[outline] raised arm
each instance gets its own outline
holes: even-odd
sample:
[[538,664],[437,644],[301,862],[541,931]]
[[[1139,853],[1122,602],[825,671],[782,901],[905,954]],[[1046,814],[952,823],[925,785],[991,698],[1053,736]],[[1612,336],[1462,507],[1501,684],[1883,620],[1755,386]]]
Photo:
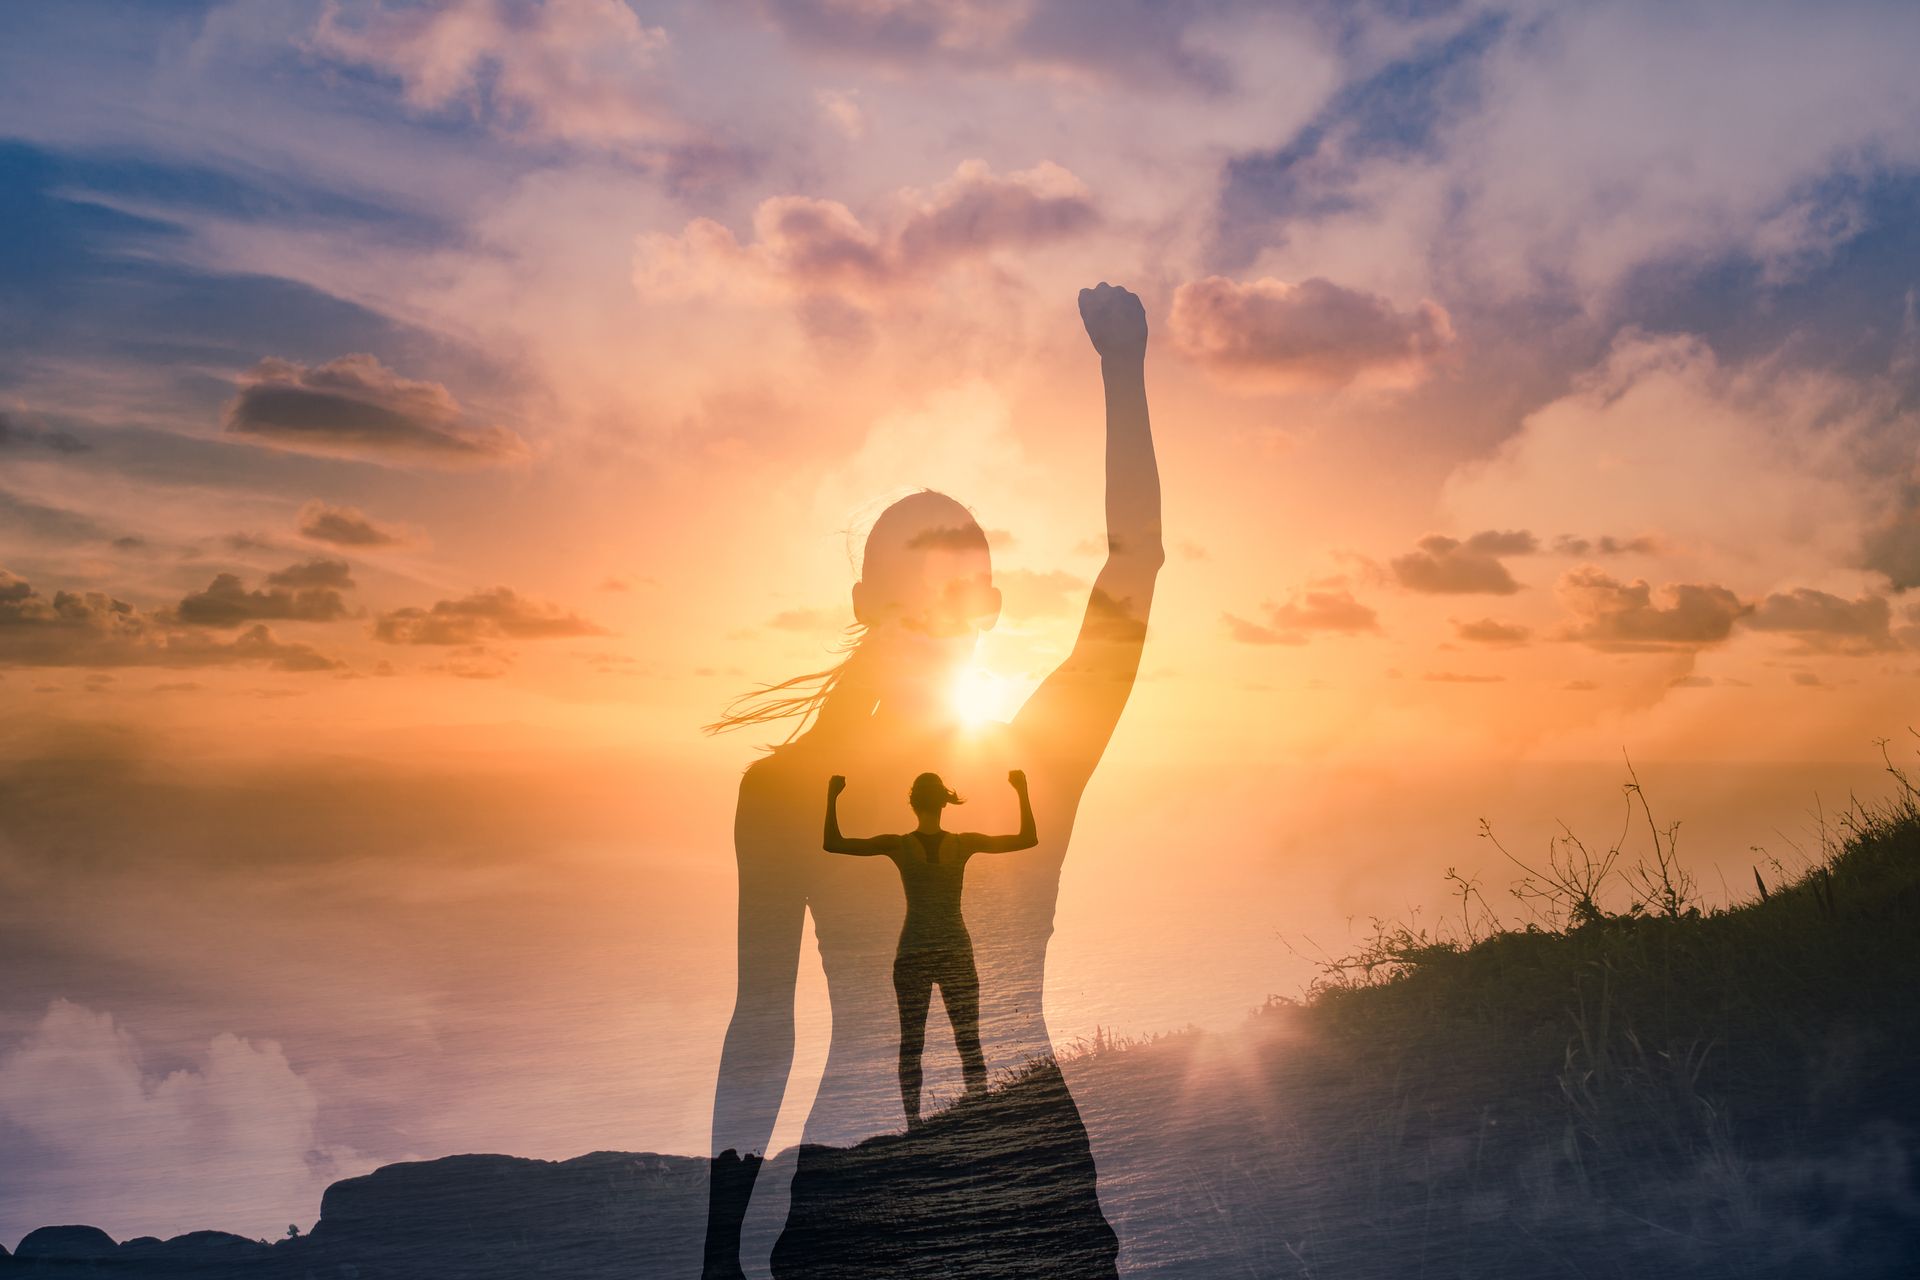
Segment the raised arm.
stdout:
[[823,838],[823,848],[828,852],[861,856],[895,853],[899,846],[899,837],[895,835],[884,835],[866,838],[851,838],[841,835],[837,814],[837,799],[847,784],[843,775],[834,775],[829,780]]
[[970,852],[999,853],[1020,851],[1034,847],[1038,843],[1036,825],[1028,792],[1028,782],[1024,771],[1014,770],[1008,773],[1008,780],[1018,795],[1021,825],[1019,832],[1013,835],[991,836],[978,833],[958,834],[961,849]]
[[1148,336],[1144,310],[1135,294],[1104,283],[1080,294],[1080,308],[1089,337],[1100,355],[1106,402],[1105,499],[1107,559],[1096,578],[1075,647],[1065,661],[1041,684],[1015,719],[1023,737],[1085,780],[1102,754],[1128,698],[1139,666],[1157,574],[1163,563],[1160,486],[1144,384],[1144,355]]

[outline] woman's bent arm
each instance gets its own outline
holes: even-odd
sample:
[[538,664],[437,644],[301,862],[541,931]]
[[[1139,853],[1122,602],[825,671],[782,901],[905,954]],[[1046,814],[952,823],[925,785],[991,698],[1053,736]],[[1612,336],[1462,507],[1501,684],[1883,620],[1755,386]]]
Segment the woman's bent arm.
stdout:
[[1009,781],[1018,795],[1021,823],[1019,834],[1003,836],[991,836],[971,834],[961,837],[964,847],[976,852],[998,853],[1019,851],[1034,847],[1037,843],[1037,829],[1028,792],[1027,778],[1024,771],[1015,770],[1008,773]]
[[823,837],[823,849],[828,852],[861,856],[867,856],[894,852],[898,847],[898,838],[895,834],[866,838],[848,838],[840,832],[837,813],[837,797],[847,784],[843,775],[835,775],[829,779]]

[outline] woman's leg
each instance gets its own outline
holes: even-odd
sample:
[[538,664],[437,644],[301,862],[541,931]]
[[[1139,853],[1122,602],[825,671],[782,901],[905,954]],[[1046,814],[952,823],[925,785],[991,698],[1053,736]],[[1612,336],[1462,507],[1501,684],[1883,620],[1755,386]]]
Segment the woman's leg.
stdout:
[[979,981],[970,942],[964,942],[945,953],[939,979],[944,1005],[955,1035],[956,1047],[961,1059],[966,1089],[969,1096],[984,1092],[986,1087],[986,1070],[979,1026]]
[[919,1124],[924,1035],[934,976],[925,953],[897,952],[893,974],[900,1022],[899,1078],[903,1107],[910,1127]]

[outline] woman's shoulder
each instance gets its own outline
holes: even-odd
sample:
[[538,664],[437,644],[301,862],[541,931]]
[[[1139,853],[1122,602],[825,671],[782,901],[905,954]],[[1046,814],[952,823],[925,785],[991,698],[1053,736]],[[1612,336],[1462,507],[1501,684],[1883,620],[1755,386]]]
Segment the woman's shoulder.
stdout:
[[740,786],[742,797],[755,793],[784,794],[802,788],[823,789],[830,773],[846,771],[844,767],[831,767],[826,754],[801,739],[775,746],[750,764],[743,773]]

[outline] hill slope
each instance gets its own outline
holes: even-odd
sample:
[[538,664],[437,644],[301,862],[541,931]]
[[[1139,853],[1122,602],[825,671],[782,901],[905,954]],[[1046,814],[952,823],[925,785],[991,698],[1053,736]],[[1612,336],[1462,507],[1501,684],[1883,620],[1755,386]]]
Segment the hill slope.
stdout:
[[[1464,946],[1393,930],[1305,1003],[1274,1003],[1233,1035],[1186,1034],[1074,1056],[1061,1064],[1091,1134],[1101,1203],[1118,1234],[1122,1272],[1163,1278],[1226,1277],[1848,1276],[1905,1276],[1920,1253],[1920,1089],[1920,821],[1909,802],[1858,820],[1846,844],[1793,883],[1757,887],[1759,898],[1733,910],[1701,914],[1675,895],[1624,913],[1569,899],[1568,928],[1499,931]],[[705,1160],[599,1152],[561,1163],[478,1155],[390,1167],[332,1186],[313,1234],[269,1246],[216,1232],[118,1245],[88,1228],[46,1228],[0,1259],[0,1276],[466,1277],[696,1276],[705,1202]],[[1047,1144],[1022,1138],[1061,1077],[1036,1069],[910,1135],[878,1138],[826,1163],[872,1207],[843,1244],[886,1248],[953,1176],[1000,1199],[995,1241],[1068,1227],[1021,1187],[1022,1162]],[[1016,1262],[945,1228],[936,1251],[905,1251],[888,1264],[898,1275],[927,1274],[1022,1274]],[[792,1153],[771,1164],[749,1252],[766,1257]],[[815,1260],[835,1258],[832,1232],[816,1219],[808,1246]]]

